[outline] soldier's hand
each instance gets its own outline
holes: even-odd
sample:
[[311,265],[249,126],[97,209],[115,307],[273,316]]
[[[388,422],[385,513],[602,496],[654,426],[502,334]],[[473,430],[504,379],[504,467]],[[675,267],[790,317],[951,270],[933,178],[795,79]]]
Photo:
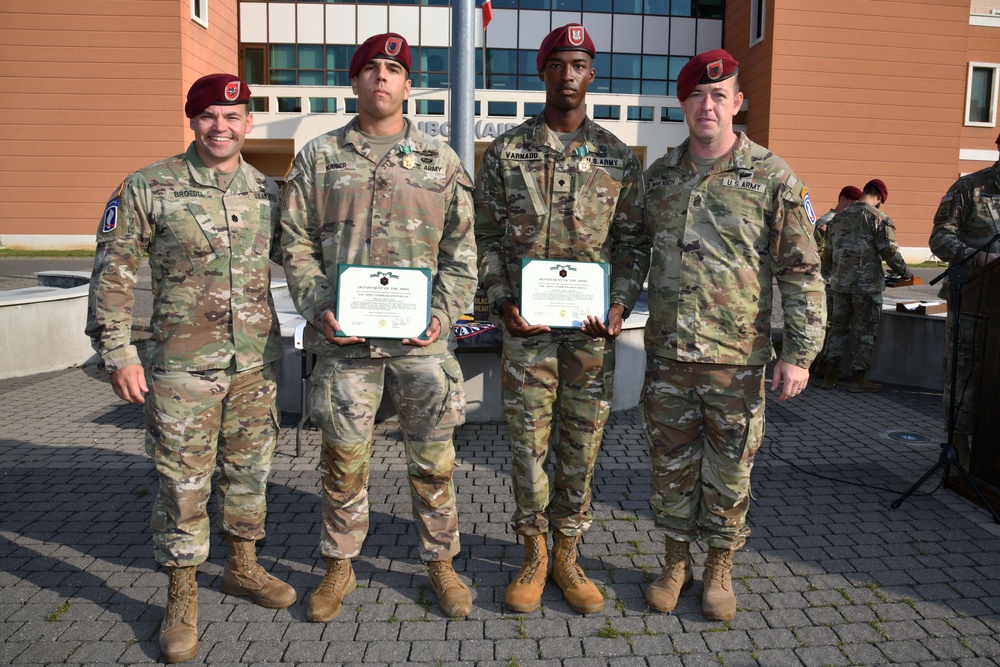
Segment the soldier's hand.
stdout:
[[436,316],[432,316],[429,324],[424,333],[427,339],[413,338],[408,338],[401,341],[403,345],[411,345],[420,347],[424,347],[428,346],[440,338],[441,328],[441,324],[439,320]]
[[502,315],[507,332],[511,335],[517,337],[526,337],[552,331],[549,327],[542,325],[530,325],[520,315],[518,307],[514,303],[507,301],[501,308]]
[[912,279],[914,278],[914,274],[912,270],[908,268],[907,268],[903,274],[901,279],[908,280]]
[[977,257],[977,264],[979,267],[983,267],[992,262],[996,260],[1000,255],[1000,254],[996,253],[980,253]]
[[611,305],[608,312],[608,324],[606,327],[602,320],[595,316],[589,315],[586,318],[582,327],[582,331],[588,335],[595,338],[599,337],[614,338],[620,334],[622,327],[622,317],[624,310],[624,306],[616,303]]
[[323,314],[324,335],[329,342],[335,345],[343,347],[344,346],[365,342],[365,339],[360,337],[340,337],[336,336],[337,332],[341,331],[341,327],[334,315],[333,311],[327,309]]
[[109,374],[113,391],[121,399],[131,403],[144,403],[144,394],[148,392],[144,371],[141,364],[131,364]]
[[805,389],[809,379],[809,368],[802,368],[779,359],[775,366],[770,390],[774,393],[781,386],[781,392],[778,397],[778,401],[784,401],[797,395]]

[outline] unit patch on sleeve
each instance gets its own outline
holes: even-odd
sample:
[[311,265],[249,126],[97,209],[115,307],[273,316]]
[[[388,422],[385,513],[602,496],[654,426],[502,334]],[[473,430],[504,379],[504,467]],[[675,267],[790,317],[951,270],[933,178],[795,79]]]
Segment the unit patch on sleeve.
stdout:
[[102,218],[100,228],[101,233],[108,233],[114,230],[117,225],[117,216],[119,199],[124,189],[125,181],[124,179],[106,205]]
[[811,224],[815,225],[817,218],[813,206],[809,197],[808,189],[804,186],[802,192],[803,205],[806,211],[809,220]]

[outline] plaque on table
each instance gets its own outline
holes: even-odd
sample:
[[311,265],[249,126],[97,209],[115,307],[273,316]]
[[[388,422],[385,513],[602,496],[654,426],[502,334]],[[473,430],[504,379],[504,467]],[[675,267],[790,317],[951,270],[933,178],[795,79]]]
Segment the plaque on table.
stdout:
[[609,265],[604,262],[586,262],[521,258],[521,295],[520,314],[530,325],[543,325],[555,328],[581,328],[587,315],[594,315],[606,324],[609,302]]
[[338,336],[393,339],[422,338],[430,321],[431,286],[433,275],[430,269],[338,264],[338,279],[336,317],[341,326]]

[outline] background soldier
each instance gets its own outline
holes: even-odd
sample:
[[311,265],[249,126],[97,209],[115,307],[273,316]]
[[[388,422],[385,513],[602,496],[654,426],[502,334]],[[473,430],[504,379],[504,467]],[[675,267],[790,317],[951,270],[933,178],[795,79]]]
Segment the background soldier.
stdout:
[[[525,541],[525,562],[506,591],[506,608],[526,612],[538,607],[546,579],[548,562],[546,534],[554,527],[553,578],[573,610],[588,614],[604,608],[601,593],[576,563],[578,539],[592,524],[591,488],[594,466],[611,403],[611,388],[614,372],[614,340],[638,296],[648,265],[649,240],[642,223],[641,165],[626,145],[586,117],[585,94],[595,75],[592,63],[596,48],[582,25],[570,24],[552,31],[542,42],[536,63],[547,92],[543,112],[496,139],[482,157],[476,188],[476,227],[481,282],[505,331],[502,370],[504,415],[512,440],[512,474],[516,501],[513,528]],[[605,327],[602,313],[588,316],[581,330],[556,329],[527,322],[520,314],[522,258],[611,262],[610,306]],[[559,433],[553,444],[556,487],[551,492],[546,468],[555,411]]]
[[[452,325],[471,302],[476,285],[471,181],[451,147],[418,131],[401,111],[410,91],[411,52],[405,39],[394,32],[370,37],[355,51],[349,72],[358,102],[358,116],[344,127],[312,140],[298,155],[288,176],[282,210],[286,277],[297,308],[309,324],[306,347],[319,355],[310,405],[312,420],[322,429],[323,529],[320,548],[327,561],[327,575],[308,600],[309,620],[325,622],[339,615],[344,597],[356,588],[351,560],[359,555],[368,529],[367,481],[375,416],[385,386],[399,412],[408,461],[408,472],[422,560],[429,562],[431,585],[446,616],[466,616],[471,610],[471,593],[454,572],[451,561],[460,549],[452,474],[455,456],[453,430],[465,420],[465,398],[461,370],[448,345]],[[338,264],[426,268],[432,272],[431,315],[425,338],[394,340],[335,335],[342,329],[336,318],[338,270]]]
[[[930,248],[937,257],[952,264],[961,263],[963,258],[986,243],[1000,231],[1000,161],[991,166],[963,177],[954,183],[941,200],[929,241]],[[957,364],[956,383],[959,391],[956,401],[955,430],[953,441],[963,468],[968,470],[978,402],[978,385],[985,332],[984,318],[963,312],[958,333],[958,358],[952,359],[955,314],[952,305],[954,296],[947,283],[942,287],[941,296],[949,299],[945,341],[946,370],[945,374],[944,411],[946,423],[950,424],[950,410],[952,364]],[[995,243],[962,266],[970,273],[1000,257],[1000,243]],[[1000,134],[995,142],[1000,150]],[[966,300],[963,305],[977,307]]]
[[[91,285],[87,332],[110,375],[113,391],[126,402],[145,403],[147,452],[154,458],[160,482],[152,518],[154,554],[170,575],[166,615],[161,627],[160,646],[164,662],[190,661],[198,652],[196,567],[208,557],[210,528],[206,507],[211,491],[211,479],[218,460],[221,525],[228,546],[221,590],[227,594],[247,596],[266,608],[286,608],[296,601],[294,589],[264,572],[256,562],[255,542],[265,536],[266,484],[277,436],[276,385],[273,363],[280,355],[280,333],[270,294],[270,255],[278,256],[278,189],[276,184],[245,162],[239,153],[252,126],[249,88],[239,77],[214,73],[193,83],[184,109],[196,138],[186,153],[158,162],[129,176],[108,203],[97,236],[97,251]],[[153,277],[153,310],[145,373],[136,349],[130,342],[133,293],[137,270],[148,253]]]
[[733,130],[732,121],[744,100],[738,84],[738,63],[727,51],[715,50],[695,56],[680,71],[676,90],[691,135],[675,151],[656,160],[646,172],[646,214],[654,238],[648,285],[650,316],[645,332],[647,367],[641,410],[650,450],[653,492],[651,503],[658,524],[666,530],[665,567],[660,577],[646,591],[647,605],[661,612],[673,611],[681,592],[694,582],[690,543],[702,538],[709,548],[704,571],[703,615],[708,619],[727,620],[736,616],[736,600],[731,581],[733,552],[741,548],[750,532],[744,520],[749,507],[751,467],[764,431],[764,365],[774,356],[770,340],[772,279],[778,280],[784,315],[782,355],[773,370],[772,392],[781,387],[780,401],[798,395],[808,383],[808,367],[822,342],[825,305],[813,230],[815,220],[806,189],[783,160]]
[[893,271],[910,279],[912,275],[899,251],[893,221],[878,208],[887,200],[887,188],[881,180],[873,179],[864,186],[862,197],[834,217],[829,226],[822,265],[830,267],[829,288],[831,309],[829,334],[825,345],[823,389],[833,389],[837,386],[841,358],[850,334],[852,380],[848,390],[852,392],[878,392],[883,385],[869,381],[865,378],[875,346],[878,328],[881,318],[885,278],[882,266],[883,259]]
[[[855,186],[849,185],[842,188],[839,194],[837,205],[829,211],[817,219],[814,236],[816,241],[819,254],[822,259],[826,239],[828,231],[828,226],[837,213],[841,212],[851,204],[859,200],[862,194],[861,190]],[[829,267],[825,265],[822,268],[822,274],[825,280],[829,275]]]

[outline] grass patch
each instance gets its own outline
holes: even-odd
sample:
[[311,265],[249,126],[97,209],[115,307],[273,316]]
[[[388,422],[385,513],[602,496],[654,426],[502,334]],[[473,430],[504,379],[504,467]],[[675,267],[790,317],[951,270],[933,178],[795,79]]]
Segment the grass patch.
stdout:
[[0,248],[0,258],[14,258],[19,257],[28,258],[51,257],[84,257],[93,258],[95,254],[95,250],[26,250],[20,249]]
[[68,600],[58,607],[45,618],[49,622],[55,622],[59,621],[60,617],[64,615],[70,608],[72,603]]
[[610,618],[606,618],[606,627],[595,633],[595,636],[600,638],[615,639],[622,637],[623,635],[613,624]]

